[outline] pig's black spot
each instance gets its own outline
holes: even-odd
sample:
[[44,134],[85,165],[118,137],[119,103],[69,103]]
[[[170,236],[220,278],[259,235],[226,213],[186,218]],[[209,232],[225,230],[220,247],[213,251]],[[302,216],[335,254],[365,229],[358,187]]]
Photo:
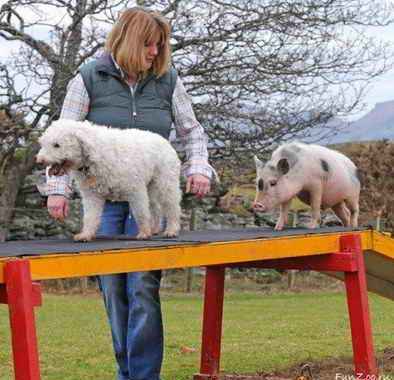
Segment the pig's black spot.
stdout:
[[263,191],[264,187],[264,183],[263,179],[259,179],[258,182],[258,190]]
[[290,168],[289,161],[287,158],[283,158],[279,160],[277,166],[278,172],[282,174],[280,175],[285,175],[289,172]]
[[348,168],[349,175],[351,180],[354,184],[358,186],[362,186],[364,181],[364,173],[360,170],[358,169]]
[[328,164],[327,161],[323,160],[325,159],[320,159],[321,164],[323,171],[324,171],[328,173],[330,169]]
[[281,152],[281,157],[285,158],[287,159],[289,164],[289,168],[291,168],[296,164],[298,160],[298,156],[297,155],[294,151],[284,148]]

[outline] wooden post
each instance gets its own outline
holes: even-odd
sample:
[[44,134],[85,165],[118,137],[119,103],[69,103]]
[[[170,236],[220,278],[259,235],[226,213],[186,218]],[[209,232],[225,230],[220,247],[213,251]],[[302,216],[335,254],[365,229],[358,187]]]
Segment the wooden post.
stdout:
[[[192,290],[193,276],[193,268],[186,268],[186,281],[185,292],[189,294]],[[197,222],[197,215],[196,208],[192,207],[190,219],[190,231],[192,231],[196,230]]]
[[224,296],[224,289],[225,267],[221,266],[207,267],[205,288],[204,307],[203,321],[202,344],[201,360],[200,373],[194,376],[194,380],[218,380],[220,365],[221,339],[222,333],[223,302]]
[[354,252],[356,258],[358,270],[353,272],[345,272],[345,280],[347,295],[347,299],[352,339],[354,357],[355,373],[357,379],[377,378],[378,372],[374,352],[368,301],[364,259],[361,244],[361,239],[358,234],[341,236],[340,241],[340,246],[341,252]]
[[18,259],[7,262],[5,266],[4,272],[6,293],[10,319],[14,364],[15,380],[40,380],[39,358],[35,322],[34,307],[41,303],[41,294],[37,294],[37,287],[33,285],[30,272],[30,266],[28,261]]
[[[293,289],[295,285],[296,275],[296,270],[288,270],[287,274],[288,278],[288,289]],[[293,228],[297,227],[298,221],[298,213],[296,209],[292,214],[293,214],[292,226]]]

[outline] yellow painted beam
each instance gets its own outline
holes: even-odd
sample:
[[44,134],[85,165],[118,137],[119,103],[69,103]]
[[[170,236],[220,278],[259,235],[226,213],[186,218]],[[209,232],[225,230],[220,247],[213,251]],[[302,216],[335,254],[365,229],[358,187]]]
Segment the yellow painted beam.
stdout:
[[373,245],[371,249],[374,251],[379,253],[389,258],[390,258],[394,259],[394,239],[385,234],[380,233],[375,231],[373,231]]
[[[339,252],[339,236],[349,233],[332,233],[278,237],[241,241],[210,243],[190,244],[162,247],[155,247],[93,252],[82,252],[78,254],[62,254],[26,257],[30,262],[33,280],[64,278],[148,270],[167,269],[248,262],[289,257],[306,256]],[[373,231],[361,231],[362,249],[371,249],[373,245]],[[7,259],[1,259],[0,264],[0,283],[4,283],[4,266]]]

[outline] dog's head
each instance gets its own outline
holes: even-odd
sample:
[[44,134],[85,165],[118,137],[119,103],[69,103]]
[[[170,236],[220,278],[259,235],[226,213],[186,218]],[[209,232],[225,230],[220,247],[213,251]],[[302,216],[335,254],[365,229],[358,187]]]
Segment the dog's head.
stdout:
[[82,142],[79,133],[83,123],[73,122],[65,120],[60,120],[51,124],[40,138],[39,141],[41,148],[36,157],[36,162],[51,167],[49,175],[62,175],[70,169],[75,169],[83,166],[85,157]]

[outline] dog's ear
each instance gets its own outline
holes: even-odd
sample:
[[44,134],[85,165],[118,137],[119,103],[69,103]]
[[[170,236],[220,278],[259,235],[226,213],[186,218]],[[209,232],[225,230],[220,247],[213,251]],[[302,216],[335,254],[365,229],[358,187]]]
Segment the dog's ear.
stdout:
[[[95,144],[94,133],[94,129],[89,123],[85,122],[75,122],[75,125],[70,126],[71,133],[73,137],[77,140],[80,146],[83,158],[86,160],[88,160],[94,150],[97,149],[97,145]],[[93,128],[90,130],[88,129]]]

